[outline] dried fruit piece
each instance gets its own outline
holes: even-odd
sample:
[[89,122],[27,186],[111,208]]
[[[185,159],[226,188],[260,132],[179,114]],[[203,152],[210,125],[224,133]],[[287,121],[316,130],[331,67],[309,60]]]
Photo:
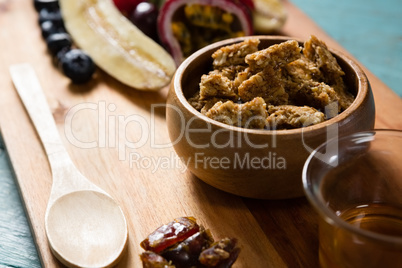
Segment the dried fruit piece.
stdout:
[[177,243],[181,242],[198,232],[199,232],[200,228],[196,222],[195,218],[191,217],[181,217],[167,224],[163,225],[150,234],[147,238],[140,243],[140,244],[143,249],[152,251],[158,253]]
[[209,248],[200,253],[199,261],[204,265],[208,267],[213,267],[226,268],[231,267],[239,255],[240,249],[236,247],[237,240],[233,238],[225,238],[215,243]]
[[167,85],[170,81],[176,69],[175,63],[170,55],[158,44],[144,34],[125,17],[115,6],[111,0],[60,0],[60,6],[64,20],[65,25],[68,31],[77,45],[91,56],[93,60],[98,66],[121,82],[135,88],[143,90],[158,90]]
[[252,20],[248,8],[242,2],[226,0],[194,0],[190,2],[187,0],[167,0],[160,10],[158,21],[158,30],[159,36],[164,45],[168,48],[176,62],[176,64],[180,64],[182,60],[198,49],[213,42],[227,38],[247,35],[251,35],[253,31],[252,24]]
[[209,248],[213,242],[213,239],[208,231],[201,228],[200,232],[196,233],[182,242],[168,249],[161,254],[164,258],[172,262],[178,268],[198,267],[199,263],[199,257],[201,252],[207,248]]
[[[223,268],[227,268],[231,267],[239,255],[240,249],[236,246],[237,240],[233,238],[225,238],[215,243],[210,231],[205,229],[202,225],[198,225],[193,217],[182,217],[160,227],[151,234],[141,243],[141,247],[147,250],[140,255],[144,268],[206,268],[210,267]],[[149,243],[153,241],[153,249]],[[192,232],[198,230],[194,233]]]
[[169,265],[171,264],[164,258],[158,254],[150,251],[146,251],[142,253],[140,257],[143,264],[143,268],[177,268],[173,265]]

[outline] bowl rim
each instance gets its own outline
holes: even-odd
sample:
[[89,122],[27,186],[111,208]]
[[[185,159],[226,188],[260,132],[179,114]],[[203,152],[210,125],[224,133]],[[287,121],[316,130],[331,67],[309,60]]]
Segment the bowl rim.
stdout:
[[181,85],[182,76],[186,70],[187,66],[191,64],[196,58],[212,50],[216,50],[220,47],[240,42],[251,38],[255,38],[269,40],[278,40],[278,43],[284,42],[290,40],[295,40],[303,44],[304,42],[299,38],[287,36],[271,35],[252,35],[227,39],[213,43],[195,52],[182,62],[176,71],[172,83],[176,95],[181,104],[194,116],[199,118],[216,127],[243,133],[261,135],[273,134],[278,135],[286,135],[293,134],[308,133],[324,129],[332,124],[346,120],[354,112],[360,107],[370,92],[369,82],[362,68],[353,60],[348,56],[341,52],[332,48],[328,48],[331,53],[334,54],[340,58],[353,69],[358,80],[357,92],[354,100],[348,108],[334,117],[323,122],[310,126],[293,129],[267,130],[251,129],[229,125],[214,120],[204,115],[191,106],[184,94]]

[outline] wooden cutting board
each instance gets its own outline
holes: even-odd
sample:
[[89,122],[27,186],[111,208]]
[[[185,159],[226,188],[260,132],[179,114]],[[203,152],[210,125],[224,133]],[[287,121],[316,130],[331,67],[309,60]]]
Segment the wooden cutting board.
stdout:
[[[51,174],[45,154],[37,135],[12,84],[8,70],[10,64],[28,62],[33,65],[43,87],[66,148],[82,173],[108,192],[121,204],[129,225],[129,244],[127,253],[118,267],[142,267],[138,256],[142,251],[139,244],[148,234],[160,225],[180,216],[194,216],[213,233],[215,238],[237,237],[242,251],[234,267],[318,267],[317,215],[304,198],[280,201],[254,200],[234,196],[215,189],[198,180],[180,162],[169,143],[163,108],[156,108],[155,104],[164,105],[168,88],[155,93],[137,91],[123,85],[100,70],[89,84],[82,86],[72,85],[53,65],[37,24],[37,15],[29,1],[23,0],[0,1],[0,127],[16,177],[42,263],[44,267],[61,267],[60,263],[50,253],[44,229],[44,215],[51,184]],[[374,93],[377,111],[376,128],[402,129],[402,100],[366,69]],[[281,34],[307,39],[311,33],[324,40],[330,47],[344,51],[336,42],[329,37],[299,10],[286,0],[289,18]],[[131,145],[142,143],[137,149]]]

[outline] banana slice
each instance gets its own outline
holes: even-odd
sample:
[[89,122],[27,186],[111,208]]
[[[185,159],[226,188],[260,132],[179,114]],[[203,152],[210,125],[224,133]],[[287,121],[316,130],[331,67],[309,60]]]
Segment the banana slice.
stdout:
[[172,57],[159,45],[143,33],[119,12],[111,0],[60,0],[60,6],[65,25],[68,31],[71,35],[75,43],[89,54],[97,65],[109,74],[126,85],[142,90],[157,90],[167,85],[170,81],[176,69],[176,65]]
[[253,16],[253,22],[255,31],[261,33],[269,33],[273,31],[278,30],[283,26],[287,18],[287,13],[285,8],[281,0],[253,0],[254,5]]

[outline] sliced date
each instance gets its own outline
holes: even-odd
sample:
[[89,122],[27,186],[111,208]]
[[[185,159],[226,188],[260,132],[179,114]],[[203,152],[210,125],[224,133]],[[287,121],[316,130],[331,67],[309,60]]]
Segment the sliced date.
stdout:
[[177,243],[181,242],[199,231],[199,226],[194,218],[190,217],[182,217],[162,226],[157,229],[152,233],[144,240],[140,244],[143,249],[151,251],[158,253]]
[[194,217],[182,217],[158,228],[152,233],[140,244],[146,251],[142,253],[141,258],[143,264],[143,268],[206,268],[210,267],[221,268],[230,268],[236,260],[239,254],[240,250],[237,246],[237,239],[233,238],[225,238],[215,242],[209,230],[205,230],[202,226],[198,225]]

